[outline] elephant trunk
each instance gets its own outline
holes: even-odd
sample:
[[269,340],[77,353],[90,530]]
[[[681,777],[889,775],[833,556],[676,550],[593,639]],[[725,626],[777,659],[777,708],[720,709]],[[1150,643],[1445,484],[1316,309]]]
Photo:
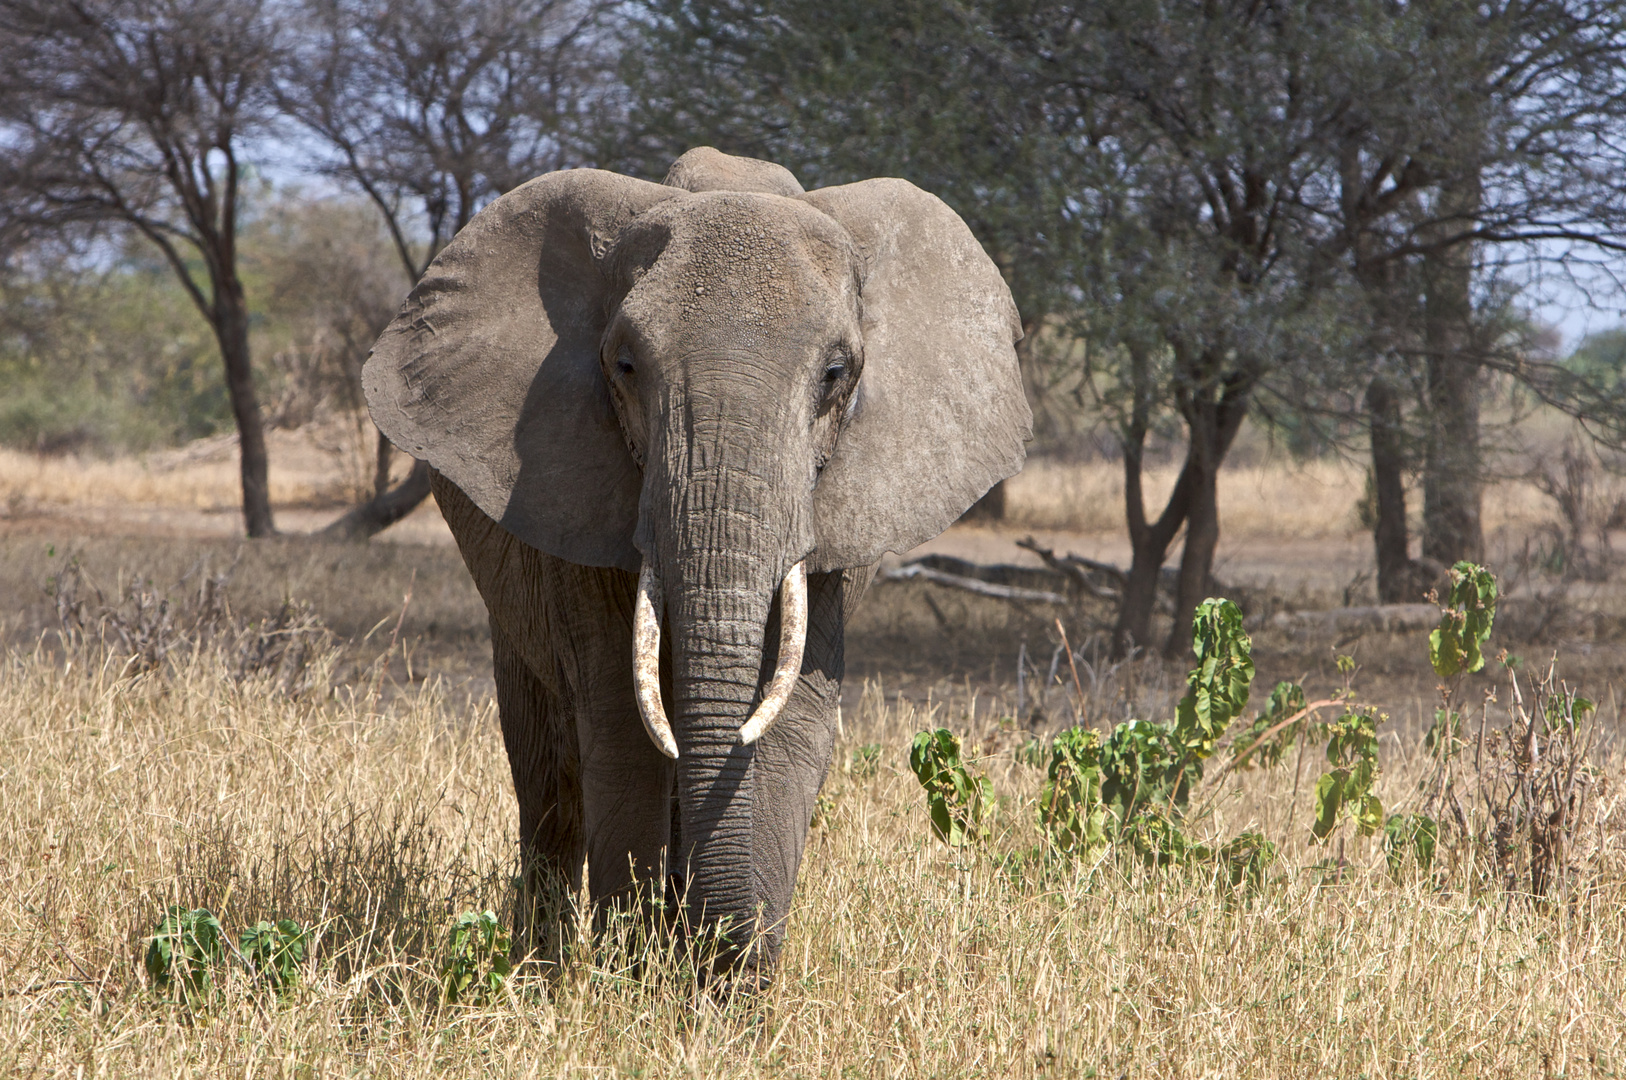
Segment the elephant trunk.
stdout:
[[[690,465],[685,474],[663,483],[646,473],[644,512],[646,566],[655,567],[644,579],[650,593],[656,577],[671,639],[670,722],[676,750],[680,843],[671,854],[672,870],[683,879],[685,908],[691,928],[720,935],[719,968],[756,967],[764,960],[746,950],[759,931],[783,916],[790,897],[764,895],[764,876],[754,864],[753,827],[773,813],[773,792],[757,792],[754,739],[772,718],[758,702],[783,704],[799,672],[806,613],[804,558],[811,547],[810,509],[778,465],[783,451],[753,463],[749,454],[709,455],[688,445],[653,466],[651,474],[676,460]],[[782,639],[769,622],[791,623],[783,640],[795,671],[776,671]]]

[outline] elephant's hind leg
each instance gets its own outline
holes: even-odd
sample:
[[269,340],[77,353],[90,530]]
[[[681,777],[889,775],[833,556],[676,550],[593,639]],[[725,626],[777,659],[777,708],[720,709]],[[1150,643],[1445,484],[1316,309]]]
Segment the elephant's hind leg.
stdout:
[[501,725],[518,801],[520,852],[523,866],[515,920],[515,951],[547,961],[559,962],[574,918],[573,903],[580,890],[585,848],[580,774],[574,721],[559,698],[531,671],[510,640],[492,620],[494,672]]

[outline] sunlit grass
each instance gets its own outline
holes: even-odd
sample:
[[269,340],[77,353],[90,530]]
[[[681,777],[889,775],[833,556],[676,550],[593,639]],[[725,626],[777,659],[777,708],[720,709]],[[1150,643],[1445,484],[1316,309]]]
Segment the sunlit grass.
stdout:
[[[1292,775],[1252,773],[1228,784],[1196,831],[1217,838],[1258,827],[1283,847],[1274,882],[1255,898],[1227,897],[1207,874],[1025,859],[1039,841],[1030,806],[1043,775],[1012,757],[1020,735],[991,725],[967,732],[964,701],[926,709],[873,692],[848,717],[808,847],[777,981],[759,1001],[711,1001],[658,949],[635,978],[625,951],[583,946],[556,980],[523,971],[508,998],[486,1007],[440,1006],[435,979],[443,932],[457,911],[490,907],[507,917],[514,863],[514,815],[508,768],[490,702],[454,699],[434,683],[373,695],[369,683],[291,700],[260,681],[237,682],[207,653],[162,676],[120,678],[116,666],[13,653],[0,673],[0,1070],[30,1076],[303,1076],[554,1075],[733,1076],[1509,1076],[1614,1074],[1626,1053],[1626,875],[1619,864],[1617,793],[1598,799],[1597,847],[1572,901],[1547,912],[1505,896],[1390,882],[1375,841],[1350,841],[1342,884],[1308,868],[1329,853],[1307,844],[1312,761],[1294,804]],[[213,1007],[196,1013],[167,1003],[146,983],[139,952],[167,903],[211,908],[233,936],[259,917],[292,916],[320,933],[304,983],[283,1002],[231,976]],[[969,735],[1003,802],[988,850],[953,854],[931,839],[906,750],[912,732],[942,722]],[[1402,807],[1416,777],[1385,736],[1385,804]],[[879,770],[852,767],[859,746],[881,745]]]

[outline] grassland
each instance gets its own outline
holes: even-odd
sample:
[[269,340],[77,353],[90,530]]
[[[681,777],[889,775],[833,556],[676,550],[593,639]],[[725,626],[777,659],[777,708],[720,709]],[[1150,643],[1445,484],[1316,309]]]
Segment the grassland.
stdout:
[[[1210,869],[1150,871],[1132,860],[1038,860],[1033,807],[1044,773],[1016,759],[1031,730],[1168,715],[1181,689],[1184,665],[1110,664],[1091,643],[1104,612],[1015,606],[915,583],[879,583],[851,628],[845,725],[804,864],[778,979],[759,1001],[698,996],[673,957],[611,942],[584,943],[556,977],[525,967],[494,1003],[442,1006],[436,976],[455,913],[511,906],[516,826],[509,777],[492,705],[484,614],[453,549],[427,525],[423,544],[322,545],[298,537],[245,545],[198,524],[197,491],[229,504],[229,468],[211,460],[160,464],[161,481],[142,489],[119,461],[100,480],[53,461],[0,459],[0,478],[42,470],[0,525],[0,836],[0,1072],[25,1076],[920,1076],[1619,1076],[1626,1045],[1626,859],[1622,844],[1620,684],[1626,667],[1618,578],[1567,582],[1514,560],[1552,521],[1535,489],[1508,483],[1490,492],[1488,515],[1517,597],[1493,642],[1559,669],[1600,704],[1595,785],[1563,902],[1544,905],[1494,886],[1464,866],[1391,880],[1378,840],[1348,838],[1340,875],[1316,867],[1337,850],[1310,843],[1311,792],[1320,763],[1227,777],[1193,833],[1214,841],[1257,829],[1279,845],[1280,859],[1256,895],[1226,894]],[[1228,475],[1225,572],[1256,603],[1256,704],[1276,678],[1303,678],[1312,698],[1338,684],[1337,653],[1357,656],[1356,688],[1386,712],[1379,791],[1388,810],[1412,808],[1427,761],[1419,734],[1437,700],[1421,633],[1314,639],[1273,627],[1271,606],[1340,604],[1368,554],[1354,520],[1360,474],[1334,466],[1261,468]],[[298,987],[279,1000],[228,963],[217,995],[201,1010],[176,1005],[143,972],[144,944],[168,904],[211,909],[233,936],[260,918],[293,917],[318,933]],[[1010,541],[1029,529],[1082,550],[1112,552],[1116,522],[1088,517],[1115,500],[1111,466],[1039,466],[1012,486],[1014,529],[955,531],[943,544],[992,561],[1022,558]],[[965,735],[1002,799],[995,834],[980,851],[952,853],[932,839],[906,750],[913,732],[942,723]],[[139,621],[140,596],[173,598],[173,649],[148,672],[96,639],[63,643],[60,595],[69,577],[92,613]],[[230,610],[211,616],[239,636],[295,598],[319,624],[298,672],[245,662],[245,639],[192,622],[205,578],[226,575]],[[1058,613],[1083,651],[1079,682],[1033,686],[1015,715],[1015,656],[1023,649],[1048,661]],[[1468,686],[1473,721],[1505,722],[1508,688],[1478,676]],[[316,467],[288,499],[336,500]],[[165,514],[137,532],[118,514],[138,502]]]
[[[514,840],[506,763],[490,702],[452,695],[437,680],[376,695],[367,682],[292,698],[262,678],[239,681],[208,655],[135,679],[110,664],[84,669],[43,653],[12,653],[0,681],[0,829],[11,838],[0,863],[0,1069],[23,1076],[1133,1076],[1614,1076],[1626,1051],[1626,887],[1617,792],[1596,803],[1583,882],[1566,905],[1546,909],[1504,894],[1389,880],[1374,842],[1353,842],[1341,884],[1309,868],[1327,853],[1307,844],[1307,785],[1295,806],[1287,779],[1255,773],[1228,785],[1202,829],[1218,837],[1255,827],[1283,843],[1283,860],[1257,897],[1227,900],[1208,872],[1150,871],[1115,860],[1028,865],[1001,861],[1038,843],[1030,810],[1042,773],[1012,760],[1006,735],[971,720],[964,700],[923,709],[872,690],[849,720],[807,856],[778,980],[760,1002],[706,1000],[657,952],[636,979],[625,951],[581,949],[557,981],[522,972],[509,995],[481,1008],[437,1004],[436,961],[451,912],[509,904]],[[261,918],[289,916],[320,929],[300,986],[281,1001],[235,973],[203,1011],[168,1004],[140,971],[144,936],[171,903],[211,908],[232,932]],[[929,837],[918,787],[904,760],[909,734],[934,723],[970,728],[1006,806],[988,852],[951,854]],[[1403,805],[1418,774],[1418,758],[1393,752],[1382,786],[1390,805]],[[854,769],[856,748],[880,744],[879,770]]]

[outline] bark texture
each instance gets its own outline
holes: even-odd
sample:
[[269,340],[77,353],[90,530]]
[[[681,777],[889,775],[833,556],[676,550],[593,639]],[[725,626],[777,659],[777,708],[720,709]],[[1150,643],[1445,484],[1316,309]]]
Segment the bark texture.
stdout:
[[[1423,555],[1448,566],[1459,560],[1482,561],[1484,551],[1481,511],[1483,481],[1479,426],[1481,370],[1476,350],[1472,292],[1473,247],[1466,242],[1447,234],[1424,254],[1425,320],[1425,347],[1427,363],[1428,425],[1424,471]],[[1446,214],[1439,230],[1460,232],[1471,224],[1480,202],[1479,180],[1476,174],[1456,180],[1442,192],[1441,202]]]

